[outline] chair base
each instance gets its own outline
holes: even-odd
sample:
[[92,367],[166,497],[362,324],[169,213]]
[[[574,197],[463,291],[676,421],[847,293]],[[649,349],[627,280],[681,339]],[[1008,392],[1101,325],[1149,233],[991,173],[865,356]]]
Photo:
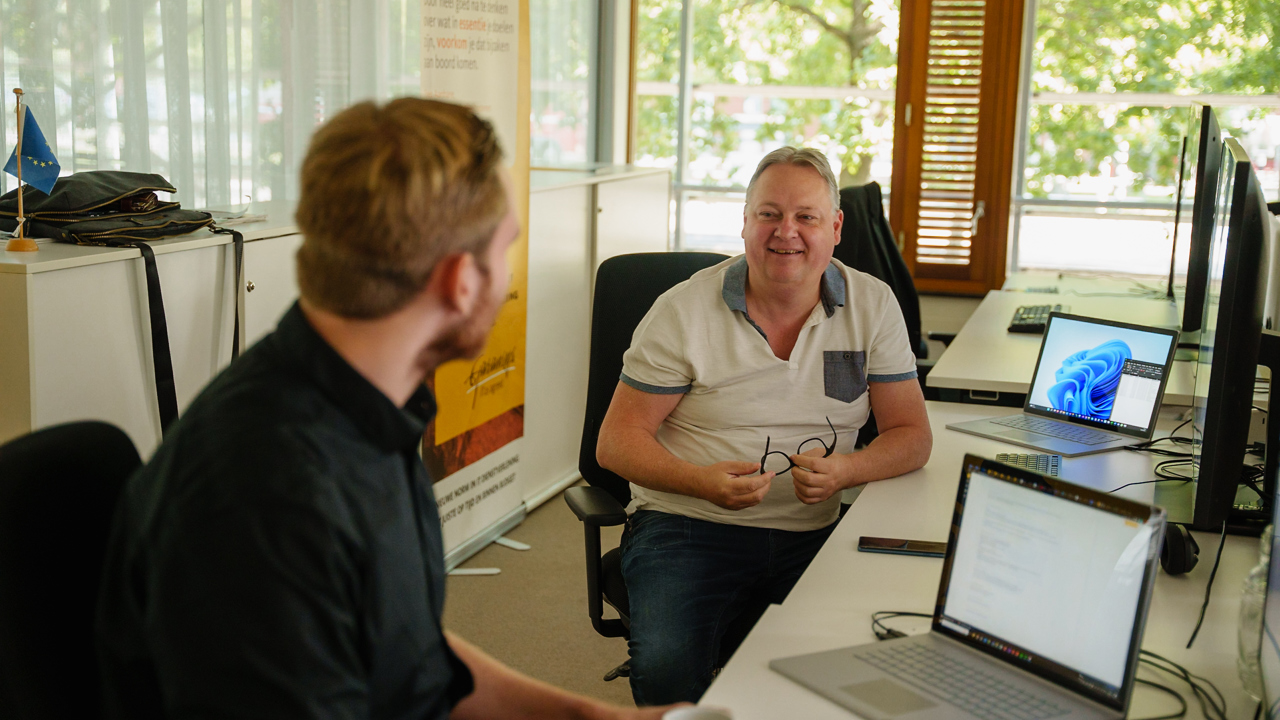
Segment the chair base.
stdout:
[[620,677],[629,678],[631,670],[629,663],[627,660],[604,675],[603,679],[606,683],[612,681]]

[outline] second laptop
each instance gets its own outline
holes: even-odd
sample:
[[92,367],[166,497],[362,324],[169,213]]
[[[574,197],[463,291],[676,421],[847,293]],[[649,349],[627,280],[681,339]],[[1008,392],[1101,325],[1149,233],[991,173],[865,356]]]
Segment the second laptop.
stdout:
[[1177,331],[1059,313],[1050,314],[1023,413],[946,425],[950,429],[1070,457],[1115,449],[1151,438],[1177,345]]

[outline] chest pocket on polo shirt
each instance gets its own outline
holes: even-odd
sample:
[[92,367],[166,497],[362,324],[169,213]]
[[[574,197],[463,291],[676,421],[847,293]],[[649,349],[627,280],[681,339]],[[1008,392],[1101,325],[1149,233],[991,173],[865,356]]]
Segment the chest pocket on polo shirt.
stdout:
[[824,369],[824,390],[825,396],[848,403],[854,402],[868,390],[866,375],[866,359],[864,351],[823,351]]

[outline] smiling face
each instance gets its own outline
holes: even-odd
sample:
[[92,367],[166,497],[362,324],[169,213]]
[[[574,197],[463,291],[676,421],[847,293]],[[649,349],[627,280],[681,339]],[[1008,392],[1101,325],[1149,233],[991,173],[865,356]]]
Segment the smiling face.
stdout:
[[832,257],[834,246],[839,243],[843,213],[832,205],[829,186],[817,170],[807,166],[775,164],[766,168],[757,180],[747,199],[742,236],[745,242],[750,285],[761,284],[775,288],[817,292],[821,277]]

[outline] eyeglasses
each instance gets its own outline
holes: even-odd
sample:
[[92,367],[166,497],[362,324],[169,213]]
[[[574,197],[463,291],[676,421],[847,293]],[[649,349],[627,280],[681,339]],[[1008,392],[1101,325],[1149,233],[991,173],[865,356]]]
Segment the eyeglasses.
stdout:
[[[769,472],[779,475],[789,471],[796,466],[788,454],[781,451],[769,451],[771,437],[767,436],[765,451],[760,460],[760,473]],[[833,438],[830,446],[820,438],[810,438],[800,443],[794,454],[799,455],[804,453],[804,446],[810,442],[819,442],[826,450],[822,457],[828,457],[833,454],[836,442],[836,432],[829,418],[825,417],[827,422],[833,434]],[[787,464],[786,468],[779,470],[767,470],[766,465],[771,455],[779,455]]]

